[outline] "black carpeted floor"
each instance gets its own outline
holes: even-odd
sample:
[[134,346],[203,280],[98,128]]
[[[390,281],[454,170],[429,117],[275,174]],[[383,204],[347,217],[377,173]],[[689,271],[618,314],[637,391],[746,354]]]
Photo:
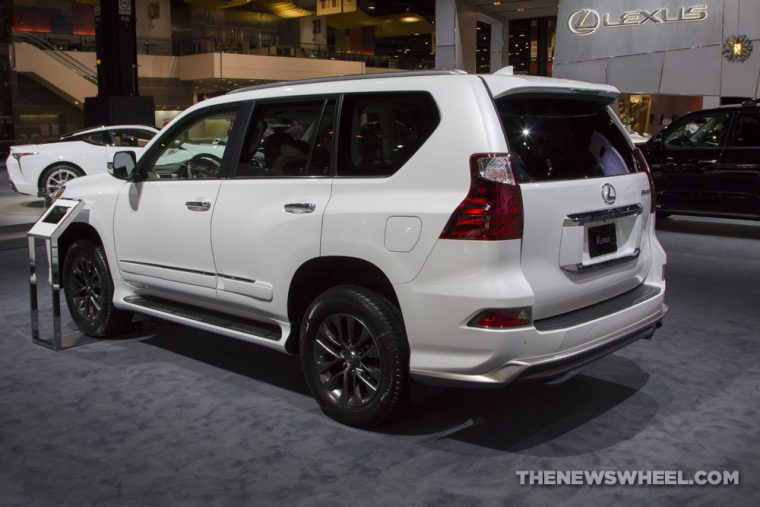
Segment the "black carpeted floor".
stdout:
[[[662,223],[659,235],[668,253],[668,318],[653,340],[638,342],[594,364],[569,379],[550,385],[523,385],[496,391],[414,389],[415,401],[405,420],[377,434],[344,427],[323,416],[307,393],[296,360],[249,344],[157,321],[142,321],[130,335],[57,353],[30,344],[25,250],[0,251],[0,505],[72,506],[213,505],[555,505],[757,505],[760,500],[760,224],[678,218]],[[671,487],[661,486],[520,486],[517,470],[682,470],[687,474],[700,470],[739,470],[740,486]]]

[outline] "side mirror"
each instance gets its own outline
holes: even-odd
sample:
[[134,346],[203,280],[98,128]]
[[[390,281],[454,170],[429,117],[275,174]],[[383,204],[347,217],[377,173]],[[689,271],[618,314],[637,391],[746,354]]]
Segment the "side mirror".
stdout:
[[136,166],[136,157],[134,151],[121,151],[116,153],[113,158],[113,162],[109,168],[110,174],[119,179],[126,180],[131,180]]
[[653,150],[663,149],[663,132],[661,131],[653,136],[646,144],[647,144],[648,149]]

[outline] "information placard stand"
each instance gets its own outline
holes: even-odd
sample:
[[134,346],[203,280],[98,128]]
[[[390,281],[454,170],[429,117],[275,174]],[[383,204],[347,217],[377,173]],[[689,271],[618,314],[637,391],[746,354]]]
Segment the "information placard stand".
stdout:
[[[94,341],[94,340],[81,334],[61,336],[60,282],[60,270],[58,254],[58,240],[65,230],[76,218],[84,207],[84,201],[73,199],[58,199],[28,232],[31,326],[33,343],[55,351],[58,351]],[[53,340],[40,338],[39,311],[37,283],[36,248],[38,238],[45,241],[49,263],[49,277],[51,288],[53,320]]]

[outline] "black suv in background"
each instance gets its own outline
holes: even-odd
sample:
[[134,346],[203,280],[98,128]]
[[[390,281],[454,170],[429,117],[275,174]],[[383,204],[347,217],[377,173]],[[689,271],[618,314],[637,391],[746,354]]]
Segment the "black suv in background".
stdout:
[[642,147],[651,168],[655,182],[658,216],[665,217],[670,214],[683,214],[760,220],[760,106],[754,101],[745,104],[700,111],[684,116],[656,135]]

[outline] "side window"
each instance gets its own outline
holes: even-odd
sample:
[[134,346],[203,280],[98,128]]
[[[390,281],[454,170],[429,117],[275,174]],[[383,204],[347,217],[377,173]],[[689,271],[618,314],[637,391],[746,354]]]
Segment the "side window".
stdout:
[[128,147],[145,147],[155,134],[152,131],[136,129],[120,129],[118,130],[111,130],[112,142],[113,146]]
[[220,177],[222,161],[227,144],[228,138],[232,129],[238,109],[236,105],[234,110],[217,111],[195,118],[161,142],[158,156],[153,163],[147,167],[145,176],[147,180],[170,179],[203,179]]
[[[332,141],[334,101],[316,100],[268,102],[257,104],[244,142],[236,178],[264,177],[329,175]],[[312,161],[309,166],[310,154]]]
[[339,148],[338,175],[356,177],[380,176],[385,177],[392,175],[406,163],[430,136],[437,126],[440,120],[437,108],[431,96],[424,92],[402,92],[398,93],[382,93],[350,94],[345,96],[342,109]]
[[74,135],[69,137],[64,137],[60,140],[65,142],[72,141],[83,141],[95,145],[102,146],[110,144],[110,140],[109,136],[108,131],[99,131],[87,133]]
[[664,144],[666,148],[674,148],[715,147],[719,146],[724,133],[728,118],[727,114],[717,114],[692,117],[670,129],[664,138]]
[[760,114],[756,113],[741,113],[733,133],[732,142],[732,146],[737,147],[760,147]]

